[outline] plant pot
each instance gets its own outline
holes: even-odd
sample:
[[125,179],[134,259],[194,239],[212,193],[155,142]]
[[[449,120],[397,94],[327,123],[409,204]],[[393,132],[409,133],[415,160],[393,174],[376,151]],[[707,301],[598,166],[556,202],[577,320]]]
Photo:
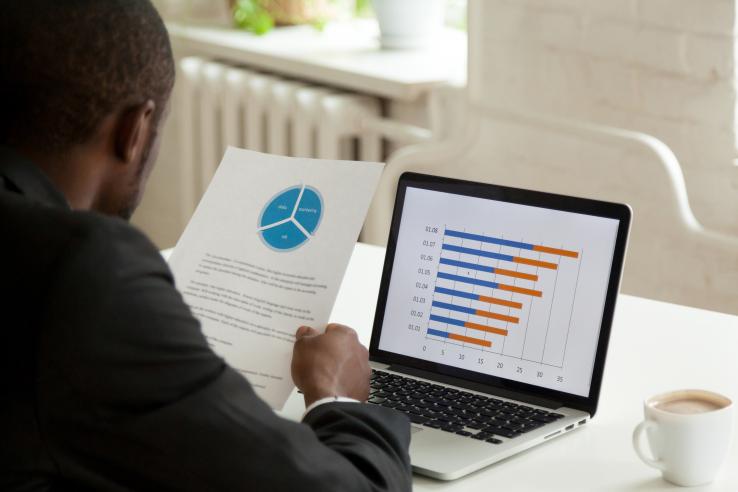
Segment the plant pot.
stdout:
[[334,13],[330,0],[261,0],[262,5],[274,19],[275,25],[295,25],[312,23],[333,17]]
[[286,26],[310,24],[320,29],[328,21],[337,17],[338,7],[344,4],[346,0],[342,2],[335,0],[229,0],[235,26],[250,31],[255,34],[260,35],[266,34],[275,26]]
[[383,49],[417,49],[426,47],[430,45],[443,26],[444,8],[444,0],[371,0],[381,33],[380,42]]

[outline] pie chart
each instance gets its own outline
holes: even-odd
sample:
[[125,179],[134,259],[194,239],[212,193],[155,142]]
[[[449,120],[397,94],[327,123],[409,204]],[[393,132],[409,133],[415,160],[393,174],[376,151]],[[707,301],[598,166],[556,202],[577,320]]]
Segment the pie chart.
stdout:
[[283,252],[295,250],[307,242],[315,233],[319,226],[322,217],[323,205],[321,196],[317,189],[306,185],[298,185],[286,189],[275,195],[266,205],[260,215],[257,230],[265,245],[273,250]]

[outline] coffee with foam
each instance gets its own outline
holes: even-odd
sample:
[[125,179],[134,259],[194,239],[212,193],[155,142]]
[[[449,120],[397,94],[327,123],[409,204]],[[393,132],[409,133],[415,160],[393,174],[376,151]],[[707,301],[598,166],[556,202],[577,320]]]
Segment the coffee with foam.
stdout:
[[700,391],[684,391],[673,393],[664,398],[652,402],[652,406],[659,410],[671,413],[682,414],[698,414],[721,409],[728,405],[730,401],[725,401],[721,399],[712,397],[711,395]]
[[695,414],[707,412],[722,408],[721,406],[711,401],[696,399],[681,399],[661,403],[656,405],[656,408],[670,413],[687,414]]

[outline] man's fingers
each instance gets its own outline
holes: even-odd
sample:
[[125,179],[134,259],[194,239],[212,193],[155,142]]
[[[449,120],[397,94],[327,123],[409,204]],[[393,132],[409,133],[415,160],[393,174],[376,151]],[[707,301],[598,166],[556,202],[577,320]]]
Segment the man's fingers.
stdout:
[[327,332],[337,330],[342,330],[348,328],[343,325],[336,323],[331,323],[326,326],[325,332],[326,331]]
[[340,324],[336,323],[331,323],[326,326],[326,332],[336,331],[343,332],[348,334],[352,334],[356,335],[356,331],[351,328],[345,325]]
[[311,327],[307,326],[300,326],[297,331],[295,336],[298,339],[308,336],[313,336],[318,334],[317,330]]

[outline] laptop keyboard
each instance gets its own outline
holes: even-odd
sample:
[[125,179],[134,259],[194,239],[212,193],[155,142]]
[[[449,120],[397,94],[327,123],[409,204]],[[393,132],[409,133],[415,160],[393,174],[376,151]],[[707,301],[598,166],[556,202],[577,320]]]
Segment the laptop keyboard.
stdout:
[[395,409],[408,415],[410,422],[494,444],[502,444],[500,437],[512,439],[564,417],[564,415],[528,406],[409,378],[386,372],[372,370],[369,403]]

